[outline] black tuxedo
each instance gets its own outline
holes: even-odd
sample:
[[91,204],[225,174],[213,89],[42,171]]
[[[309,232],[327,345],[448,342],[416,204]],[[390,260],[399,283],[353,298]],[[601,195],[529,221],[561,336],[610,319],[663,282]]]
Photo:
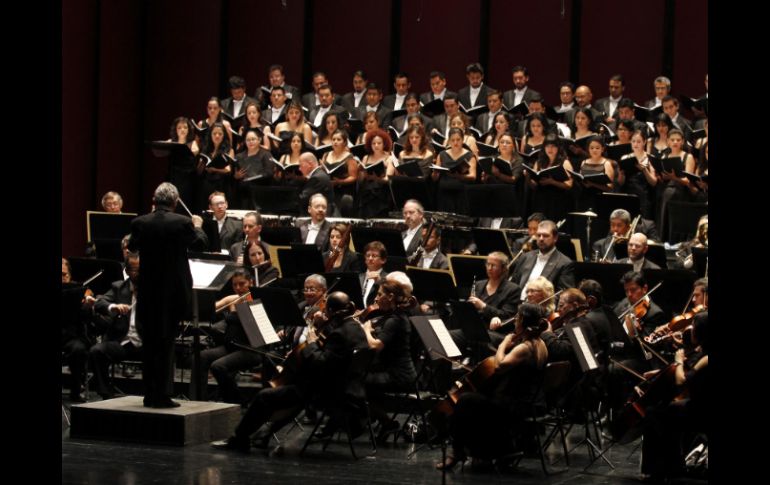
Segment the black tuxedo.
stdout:
[[[380,276],[378,280],[376,280],[369,293],[367,298],[364,302],[365,307],[370,305],[373,303],[378,291],[380,284],[380,282],[384,281],[388,273],[384,269],[380,272]],[[363,272],[359,274],[359,280],[361,287],[362,297],[365,291],[366,275],[367,271],[364,264]]]
[[[422,229],[425,224],[423,223],[417,231],[417,232],[410,242],[408,247],[406,247],[405,252],[407,257],[413,254],[421,244],[422,238],[421,233],[422,235]],[[402,240],[406,235],[406,231],[402,231]]]
[[[449,260],[444,254],[439,251],[429,265],[429,269],[449,269]],[[424,253],[423,254],[415,265],[421,268],[423,267]]]
[[[649,269],[661,269],[661,267],[646,258],[645,257],[642,266],[642,270]],[[625,264],[632,264],[634,263],[628,257],[620,259],[616,263]]]
[[341,99],[340,105],[349,113],[354,116],[357,111],[358,107],[366,106],[366,94],[364,89],[364,93],[361,98],[358,105],[355,104],[355,98],[353,92],[349,92],[344,94]]
[[[574,127],[574,119],[578,108],[573,108],[573,109],[565,113],[564,121],[572,130]],[[591,126],[595,126],[596,122],[603,122],[602,113],[592,106],[590,106],[589,110],[591,113],[593,121]]]
[[[97,393],[106,399],[112,397],[113,392],[110,386],[108,371],[109,362],[119,362],[128,358],[141,358],[141,347],[136,348],[131,342],[122,347],[121,343],[127,336],[130,324],[130,313],[123,315],[109,311],[110,304],[119,304],[132,305],[132,292],[130,280],[114,281],[109,291],[98,299],[94,306],[95,311],[109,318],[105,334],[101,342],[96,344],[90,349],[89,356],[92,363]],[[138,326],[138,316],[135,324]]]
[[[236,116],[233,112],[234,106],[232,97],[228,97],[221,101],[221,107],[222,111],[232,117]],[[243,103],[241,106],[241,110],[238,114],[245,114],[246,107],[249,103],[258,104],[257,99],[248,96],[244,96]]]
[[[301,104],[310,112],[319,105],[316,102],[316,92],[311,92],[303,95],[302,97]],[[332,105],[335,106],[340,105],[342,98],[337,94],[333,92],[333,100]]]
[[[263,109],[261,119],[263,123],[269,125],[273,126],[272,117],[272,111],[270,106]],[[287,112],[288,103],[285,103],[282,108],[280,114],[278,118],[275,119],[279,122],[285,119]]]
[[[222,249],[226,249],[234,244],[243,240],[243,229],[242,222],[236,219],[230,217],[226,217],[222,228],[219,232],[219,236]],[[216,225],[216,221],[214,218],[214,222]]]
[[[549,258],[541,274],[552,283],[557,291],[563,289],[575,287],[574,270],[574,263],[566,256],[557,249],[554,249]],[[523,288],[529,280],[529,276],[535,266],[540,250],[533,250],[522,255],[515,264],[512,274],[511,280]]]
[[[442,136],[446,136],[447,132],[448,121],[448,117],[446,113],[442,113],[432,118],[431,123],[431,127],[437,130]],[[430,141],[431,138],[431,134],[426,131],[426,132]]]
[[[497,113],[492,114],[488,112],[480,114],[476,120],[475,127],[484,134],[493,129],[494,129],[494,118],[498,113],[503,112],[502,110]],[[488,127],[489,121],[491,117],[492,121],[492,125]],[[515,127],[511,126],[510,128],[513,133],[515,131]]]
[[[380,127],[387,128],[391,124],[392,116],[391,114],[393,110],[383,105],[381,102],[377,107],[376,114]],[[358,108],[354,116],[363,121],[368,110],[368,106],[364,104]]]
[[[283,87],[287,99],[286,102],[287,106],[292,100],[296,100],[299,104],[301,101],[301,97],[300,90],[296,87],[284,83]],[[270,104],[270,97],[268,93],[264,91],[264,88],[272,90],[272,86],[262,86],[256,90],[254,97],[258,99],[263,110]]]
[[[400,133],[405,133],[407,127],[407,115],[403,115],[393,119],[390,124],[394,128]],[[418,113],[423,123],[426,133],[429,133],[432,127],[432,119],[426,116],[421,113]]]
[[[436,98],[433,92],[429,90],[429,92],[422,93],[420,96],[420,102],[424,105],[425,105],[435,100]],[[447,89],[444,95],[443,99],[446,99],[447,95],[452,94],[457,94]]]
[[606,118],[610,117],[617,120],[619,115],[618,116],[617,106],[624,100],[629,98],[622,96],[618,102],[613,112],[609,114],[610,101],[610,97],[601,98],[592,104],[594,108],[603,114],[602,119],[594,121],[600,121],[603,123]]
[[319,193],[326,197],[328,206],[327,211],[331,214],[334,210],[334,193],[329,174],[320,166],[312,172],[299,195],[300,205],[301,208],[307,208],[309,204],[309,200],[314,194]]
[[470,86],[466,86],[460,89],[458,93],[458,102],[462,104],[467,109],[474,107],[487,105],[486,104],[488,93],[495,89],[490,87],[485,82],[481,87],[475,103],[471,104],[470,95]]
[[683,132],[685,141],[689,141],[691,137],[692,131],[692,125],[690,121],[679,114],[676,121],[671,120],[675,127],[677,127]]
[[[322,223],[314,244],[323,252],[329,250],[329,237],[331,226],[330,222],[325,219]],[[299,221],[296,226],[300,228],[301,238],[301,242],[304,244],[308,234],[311,221]]]
[[[503,96],[503,102],[505,106],[509,109],[514,107],[515,95],[516,94],[514,88],[505,92]],[[540,97],[540,93],[531,89],[527,87],[522,99],[522,101],[528,105],[533,98]]]
[[173,388],[173,350],[179,322],[191,317],[192,279],[187,256],[188,249],[204,251],[208,244],[207,236],[200,228],[194,228],[190,218],[176,214],[163,207],[156,207],[154,212],[134,218],[131,225],[130,251],[140,251],[140,272],[138,279],[136,316],[138,332],[143,341],[144,355],[143,379],[146,387],[145,405],[168,401]]
[[[344,124],[344,120],[347,118],[347,114],[344,109],[340,106],[332,104],[327,112],[328,113],[336,113],[341,117],[340,122]],[[317,115],[320,110],[320,106],[316,106],[312,108],[307,116],[307,123],[313,124]]]
[[[392,110],[396,110],[395,105],[397,93],[393,93],[388,95],[383,98],[382,103],[385,106]],[[405,103],[405,97],[399,109],[406,109],[404,105]],[[404,96],[406,97],[410,94],[416,94],[411,92]]]

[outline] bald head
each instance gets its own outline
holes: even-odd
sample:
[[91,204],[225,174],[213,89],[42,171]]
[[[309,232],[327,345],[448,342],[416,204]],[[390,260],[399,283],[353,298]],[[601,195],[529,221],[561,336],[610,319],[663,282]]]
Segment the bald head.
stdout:
[[631,237],[628,242],[628,253],[629,257],[632,261],[636,261],[642,258],[646,253],[648,249],[647,236],[642,233],[634,233]]
[[352,314],[354,310],[354,306],[345,292],[336,291],[328,295],[326,307],[326,316],[331,317],[337,315],[342,315],[344,316]]
[[301,154],[299,158],[299,162],[300,170],[304,176],[308,176],[318,165],[318,160],[315,155],[309,152],[306,152]]
[[575,101],[579,107],[584,107],[590,105],[592,100],[592,93],[589,87],[585,85],[581,85],[576,89],[575,94]]

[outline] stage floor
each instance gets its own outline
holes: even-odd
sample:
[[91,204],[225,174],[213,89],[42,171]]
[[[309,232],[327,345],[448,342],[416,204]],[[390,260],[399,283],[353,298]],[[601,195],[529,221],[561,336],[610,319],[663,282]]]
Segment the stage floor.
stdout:
[[[376,455],[354,461],[344,438],[332,442],[326,451],[321,451],[321,444],[311,444],[302,458],[299,452],[312,427],[306,425],[303,430],[285,428],[278,433],[283,448],[271,453],[253,448],[249,453],[218,451],[205,444],[182,447],[142,445],[71,439],[65,420],[62,415],[62,484],[99,484],[128,485],[157,484],[212,485],[261,483],[268,484],[385,483],[441,483],[441,472],[434,469],[434,463],[441,459],[441,448],[424,448],[408,460],[407,456],[417,445],[402,441],[378,445]],[[447,483],[590,484],[639,484],[639,466],[640,450],[637,442],[629,445],[616,445],[608,455],[617,469],[613,470],[603,462],[597,461],[586,473],[582,470],[589,462],[587,446],[581,446],[571,453],[569,471],[544,477],[538,458],[524,458],[515,471],[474,470],[468,461],[463,472],[458,465],[455,471],[447,473]],[[371,450],[363,436],[356,440],[356,450],[361,458]],[[581,425],[567,437],[572,444],[579,443],[583,433]],[[680,479],[670,483],[691,484],[707,484],[706,480]]]

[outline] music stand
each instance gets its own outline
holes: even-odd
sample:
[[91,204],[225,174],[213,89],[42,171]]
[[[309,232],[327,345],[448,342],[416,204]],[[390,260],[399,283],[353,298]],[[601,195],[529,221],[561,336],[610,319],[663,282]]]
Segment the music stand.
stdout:
[[513,184],[480,184],[478,185],[467,185],[466,190],[470,217],[520,217],[521,213],[519,205],[519,201]]
[[193,326],[194,330],[193,337],[193,366],[191,371],[190,396],[192,400],[201,400],[201,390],[198,375],[200,371],[200,345],[198,291],[220,291],[231,277],[237,267],[236,263],[229,261],[219,261],[187,258],[193,279],[192,308]]
[[96,211],[87,211],[87,240],[93,242],[96,248],[97,255],[101,258],[119,261],[123,261],[122,249],[120,244],[123,237],[131,232],[131,221],[138,215],[133,213],[112,213]]
[[[252,348],[258,348],[275,343],[279,342],[280,340],[268,315],[265,306],[261,300],[255,300],[251,302],[241,302],[235,305],[237,314],[246,335]],[[293,305],[296,310],[297,305]]]
[[486,256],[449,254],[449,267],[453,274],[458,294],[464,297],[468,297],[474,279],[479,280],[486,279]]
[[462,356],[461,352],[452,339],[442,319],[437,316],[411,316],[410,320],[415,328],[426,350],[427,350],[431,360],[438,360],[444,358],[449,359]]
[[385,247],[389,257],[394,256],[407,257],[403,243],[403,239],[400,231],[396,229],[380,228],[358,227],[354,226],[351,231],[352,242],[357,252],[362,253],[365,246],[372,241],[380,241]]
[[692,286],[697,278],[696,274],[689,270],[676,270],[660,269],[658,270],[643,270],[642,272],[647,282],[648,288],[652,288],[660,282],[663,281],[662,291],[658,291],[651,297],[656,304],[667,314],[679,314],[689,299],[692,292]]
[[459,254],[473,242],[473,236],[470,228],[460,227],[450,227],[442,228],[442,252],[447,255],[452,254]]
[[311,274],[320,274],[324,272],[324,264],[320,249],[314,244],[307,245],[303,244],[292,244],[289,248],[278,247],[276,251],[282,278],[298,277]]
[[298,227],[275,227],[263,226],[260,235],[262,240],[271,245],[278,246],[289,246],[295,243],[302,243],[301,232]]
[[254,300],[261,300],[270,319],[274,322],[280,322],[279,325],[286,327],[306,326],[306,323],[290,290],[285,288],[261,287],[251,287],[250,291]]
[[[645,258],[661,267],[661,269],[667,269],[667,259],[665,247],[661,244],[648,244],[648,250],[645,256]],[[628,249],[626,241],[622,241],[615,244],[613,248],[615,253],[616,259],[628,258]]]
[[571,235],[563,233],[558,233],[558,238],[555,245],[557,249],[561,252],[571,260],[576,262],[578,259],[577,254],[577,250],[572,240]]
[[509,259],[513,257],[506,235],[503,231],[496,229],[476,228],[472,228],[471,231],[478,250],[479,254],[485,256],[494,251],[499,251],[507,255]]
[[602,287],[605,303],[609,304],[617,302],[625,298],[623,286],[619,281],[626,272],[634,270],[632,264],[623,264],[613,263],[609,264],[592,262],[576,262],[574,266],[575,281],[578,283],[584,279],[593,279],[600,283]]
[[432,198],[430,195],[428,183],[426,179],[421,177],[412,177],[395,175],[389,178],[389,184],[392,197],[396,207],[402,207],[407,200],[412,199],[418,200],[422,204],[425,209],[430,210],[433,208]]
[[414,290],[413,294],[418,300],[425,301],[429,301],[446,302],[452,300],[457,300],[460,298],[450,270],[430,269],[426,269],[409,266],[406,269],[406,273],[412,282]]
[[85,281],[100,271],[104,272],[88,285],[95,295],[102,295],[106,293],[110,290],[113,281],[123,281],[123,266],[119,262],[108,259],[81,258],[73,257],[67,259],[70,263],[72,273],[71,276],[73,281]]
[[[202,216],[203,222],[202,228],[201,228],[206,235],[209,242],[208,249],[210,252],[217,253],[221,252],[221,238],[220,240],[218,225],[216,221],[213,217],[213,213],[209,213],[204,211]],[[182,213],[183,215],[187,214]]]
[[292,186],[259,186],[253,193],[254,201],[259,211],[263,213],[286,215],[296,215],[301,213],[301,209],[299,199],[299,193],[297,188]]
[[353,302],[357,309],[361,309],[365,308],[363,300],[363,291],[359,277],[359,273],[349,272],[339,272],[335,273],[325,273],[322,275],[326,278],[327,284],[327,288],[332,288],[332,291],[340,291],[347,294],[351,302]]

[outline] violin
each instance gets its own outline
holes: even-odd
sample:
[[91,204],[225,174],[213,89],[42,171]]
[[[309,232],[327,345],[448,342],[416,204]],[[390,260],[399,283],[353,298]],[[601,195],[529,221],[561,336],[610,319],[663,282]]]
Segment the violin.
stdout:
[[671,319],[671,321],[662,328],[645,337],[645,341],[650,344],[654,344],[668,338],[673,332],[681,332],[692,325],[695,315],[707,309],[704,305],[696,305],[693,309],[675,317]]
[[553,332],[562,327],[565,323],[577,318],[584,316],[591,309],[587,304],[582,306],[578,306],[566,312],[562,315],[557,312],[553,312],[547,319],[550,324]]

